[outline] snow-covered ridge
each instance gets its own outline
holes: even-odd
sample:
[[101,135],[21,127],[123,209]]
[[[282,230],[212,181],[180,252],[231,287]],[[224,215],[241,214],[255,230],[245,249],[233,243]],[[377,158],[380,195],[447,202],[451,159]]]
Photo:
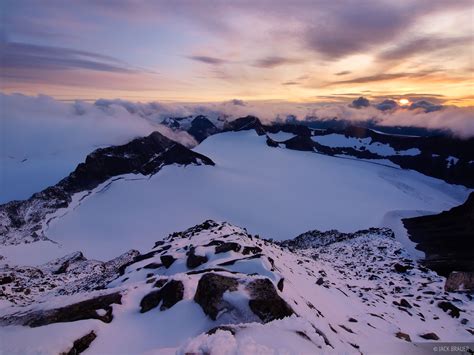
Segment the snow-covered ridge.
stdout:
[[213,165],[212,160],[187,148],[182,145],[167,138],[158,132],[155,132],[146,137],[135,139],[124,145],[97,149],[86,157],[85,162],[78,165],[74,171],[55,185],[33,195],[28,200],[20,201],[13,201],[0,206],[0,245],[9,245],[49,239],[44,235],[44,225],[46,221],[46,216],[69,206],[73,200],[75,195],[84,193],[92,190],[101,184],[117,176],[129,174],[153,175],[167,165],[176,164],[186,165],[191,164],[199,165],[204,164]]
[[[270,354],[276,351],[303,354],[337,351],[348,353],[412,352],[423,351],[418,343],[432,339],[442,341],[470,341],[472,333],[473,304],[465,293],[449,295],[443,291],[444,278],[438,276],[409,259],[399,243],[385,230],[374,229],[346,238],[339,238],[336,231],[331,232],[335,238],[321,246],[291,250],[249,234],[246,230],[229,224],[209,220],[182,232],[174,233],[157,243],[148,253],[136,255],[126,263],[121,257],[113,282],[100,285],[96,291],[82,290],[75,294],[45,293],[34,297],[44,300],[24,306],[4,305],[1,312],[0,349],[6,353],[57,353],[78,350],[91,354],[128,352],[136,354],[149,353],[215,353],[228,354],[255,353]],[[89,272],[95,265],[76,254],[41,267],[42,272],[66,275]],[[12,293],[17,274],[13,269],[0,276],[3,292]]]

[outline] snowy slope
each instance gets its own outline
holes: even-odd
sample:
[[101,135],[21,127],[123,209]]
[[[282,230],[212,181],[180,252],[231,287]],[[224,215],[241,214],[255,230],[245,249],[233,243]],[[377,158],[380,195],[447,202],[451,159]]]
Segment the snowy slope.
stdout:
[[[472,339],[473,304],[466,294],[447,295],[443,290],[443,278],[423,268],[409,258],[389,230],[374,229],[332,240],[322,246],[311,244],[311,239],[286,242],[290,249],[252,236],[245,230],[226,223],[207,221],[183,232],[172,234],[146,254],[138,256],[117,272],[118,278],[96,291],[58,292],[67,285],[69,290],[80,284],[97,262],[83,260],[81,255],[69,256],[70,263],[64,266],[65,259],[41,266],[38,270],[47,276],[56,287],[40,292],[35,285],[25,306],[4,305],[0,312],[0,352],[11,354],[46,354],[66,352],[81,345],[87,354],[156,354],[210,353],[215,354],[310,354],[326,352],[351,353],[426,353],[422,344],[427,336],[442,341],[468,341]],[[21,271],[9,270],[8,275],[16,280]],[[6,293],[11,295],[10,280]]]
[[115,181],[104,189],[98,189],[68,211],[57,211],[63,217],[51,220],[46,236],[62,245],[62,255],[80,250],[88,257],[106,260],[131,248],[143,250],[153,241],[175,231],[211,218],[246,226],[250,232],[270,238],[285,239],[310,229],[352,231],[384,224],[384,216],[391,211],[418,210],[438,212],[452,207],[463,201],[469,192],[466,188],[449,184],[413,171],[397,169],[362,161],[326,156],[318,154],[267,147],[264,136],[260,137],[253,131],[223,133],[209,137],[194,150],[211,158],[217,165],[213,167],[197,166],[167,166],[151,178],[136,176]]

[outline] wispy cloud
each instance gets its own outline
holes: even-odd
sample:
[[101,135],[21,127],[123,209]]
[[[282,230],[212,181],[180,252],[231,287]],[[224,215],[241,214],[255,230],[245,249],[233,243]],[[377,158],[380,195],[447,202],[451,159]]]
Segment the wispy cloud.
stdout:
[[430,54],[435,51],[445,50],[454,47],[461,45],[466,45],[471,46],[474,39],[472,36],[464,36],[460,37],[450,37],[452,38],[444,37],[440,38],[434,37],[424,37],[412,39],[381,52],[378,56],[378,60],[396,60],[405,59],[414,55],[421,54]]
[[260,59],[254,62],[254,66],[264,68],[272,68],[277,67],[282,65],[293,64],[298,64],[304,62],[304,60],[302,59],[277,56],[269,56]]
[[19,70],[25,69],[44,70],[60,70],[83,69],[106,72],[126,73],[137,72],[137,69],[112,57],[96,53],[74,49],[14,42],[5,42],[0,44],[0,48],[2,52],[2,72],[12,69]]
[[439,72],[438,70],[429,70],[431,71],[410,72],[388,73],[382,73],[366,76],[359,77],[347,80],[337,81],[327,84],[327,86],[346,84],[359,84],[375,82],[406,78],[418,78],[423,77]]
[[215,57],[207,56],[199,56],[195,55],[197,56],[188,56],[188,58],[194,61],[212,65],[220,65],[226,63],[227,63],[227,61],[223,59]]

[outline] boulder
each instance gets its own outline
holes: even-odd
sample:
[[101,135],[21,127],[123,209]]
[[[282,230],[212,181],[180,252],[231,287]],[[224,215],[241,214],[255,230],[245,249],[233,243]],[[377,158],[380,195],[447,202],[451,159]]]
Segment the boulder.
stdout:
[[194,253],[194,249],[191,249],[186,262],[187,267],[191,269],[195,268],[207,262],[208,260],[209,259],[205,256],[201,256],[197,255]]
[[216,246],[215,250],[215,254],[224,253],[230,251],[239,252],[241,248],[240,244],[239,244],[235,242],[226,242]]
[[250,294],[249,306],[254,313],[265,323],[269,322],[276,319],[281,319],[288,316],[290,316],[295,313],[290,306],[279,296],[273,284],[269,279],[265,278],[266,279],[257,279],[249,283],[246,287]]
[[164,255],[160,256],[161,263],[168,269],[175,261],[177,259],[170,255]]
[[228,277],[213,273],[207,273],[200,278],[194,298],[194,301],[200,305],[206,315],[208,315],[211,319],[216,320],[219,313],[222,311],[232,307],[227,302],[222,299],[224,292],[229,291],[237,291],[238,281],[234,278]]
[[[66,322],[70,322],[87,319],[97,319],[109,324],[113,320],[111,304],[121,304],[122,295],[118,292],[109,294],[100,296],[87,300],[55,309],[35,311],[18,316],[0,318],[0,324],[5,325],[13,325],[13,324],[33,327],[37,327],[55,323]],[[105,310],[106,314],[100,315],[96,310]]]
[[448,275],[445,285],[445,289],[447,292],[460,291],[470,291],[474,290],[474,272],[467,272],[469,271],[459,272],[453,271]]
[[393,265],[395,271],[399,273],[404,273],[413,268],[412,266],[400,264],[401,263],[397,263]]
[[399,332],[396,333],[395,336],[400,339],[410,342],[411,342],[411,339],[409,335],[405,333],[399,331]]
[[175,280],[171,280],[158,290],[153,291],[148,294],[141,300],[140,305],[141,308],[140,312],[144,313],[156,307],[161,303],[160,312],[170,308],[183,299],[184,291],[184,286],[182,282]]
[[436,333],[430,332],[432,333],[428,333],[420,335],[421,338],[428,340],[439,340],[439,338]]
[[97,337],[97,336],[94,331],[92,331],[80,338],[75,341],[74,340],[73,346],[68,352],[64,352],[60,354],[62,355],[76,355],[84,352]]
[[262,252],[262,249],[260,247],[254,246],[255,247],[249,246],[245,246],[243,249],[242,254],[246,255],[251,254],[258,254]]
[[446,301],[442,301],[438,303],[438,307],[442,309],[444,312],[448,312],[449,315],[454,318],[459,318],[461,309],[460,309],[451,303]]

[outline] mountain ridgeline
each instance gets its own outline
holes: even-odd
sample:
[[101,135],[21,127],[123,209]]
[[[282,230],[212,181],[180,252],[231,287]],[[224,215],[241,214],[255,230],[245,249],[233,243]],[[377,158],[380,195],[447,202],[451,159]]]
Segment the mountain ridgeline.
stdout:
[[167,138],[158,132],[154,132],[148,136],[135,139],[123,145],[97,149],[86,157],[85,162],[79,164],[71,174],[53,186],[49,187],[42,191],[34,194],[27,200],[21,201],[13,201],[0,206],[0,244],[12,244],[45,239],[41,229],[47,215],[59,209],[68,207],[72,200],[72,196],[77,193],[90,191],[110,179],[127,174],[133,174],[152,175],[159,171],[163,166],[174,164],[187,165],[191,164],[200,165],[214,165],[214,161],[203,155],[195,152],[174,141]]

